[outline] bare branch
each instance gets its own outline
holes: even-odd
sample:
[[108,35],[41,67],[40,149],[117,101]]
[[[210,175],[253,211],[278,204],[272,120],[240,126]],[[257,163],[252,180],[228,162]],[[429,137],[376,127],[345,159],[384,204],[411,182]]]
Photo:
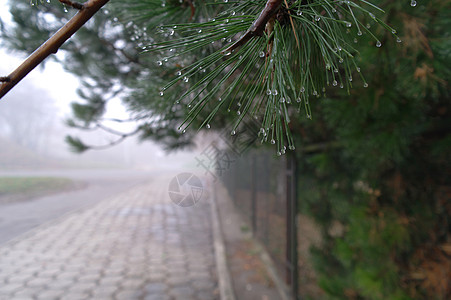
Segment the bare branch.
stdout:
[[7,77],[2,78],[9,78],[9,81],[0,81],[0,99],[5,95],[22,79],[45,59],[52,54],[57,52],[64,42],[66,41],[82,27],[98,10],[106,4],[110,0],[89,0],[83,4],[78,13],[50,38],[44,43],[34,52],[15,70]]

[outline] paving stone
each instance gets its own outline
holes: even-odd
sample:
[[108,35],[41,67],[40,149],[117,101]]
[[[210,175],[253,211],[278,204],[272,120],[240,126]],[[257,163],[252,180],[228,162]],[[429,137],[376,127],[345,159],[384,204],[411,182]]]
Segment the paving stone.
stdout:
[[48,300],[59,299],[64,293],[64,291],[60,290],[45,290],[37,294],[37,299],[41,300]]
[[68,293],[64,295],[59,299],[62,300],[84,300],[89,299],[89,294],[87,293]]
[[143,299],[146,300],[173,300],[169,296],[163,293],[157,293],[153,294],[145,295]]
[[216,285],[216,283],[211,280],[195,280],[197,281],[193,281],[193,285],[196,289],[201,290],[205,290],[214,289]]
[[63,279],[55,279],[57,280],[53,280],[49,283],[48,288],[54,289],[58,289],[63,290],[75,284],[75,280]]
[[73,286],[69,287],[68,292],[71,293],[87,293],[95,289],[96,285],[96,283],[75,283]]
[[34,276],[30,274],[25,274],[19,273],[21,274],[15,274],[8,277],[5,277],[7,284],[18,284],[25,285],[27,281],[28,281],[34,278]]
[[123,290],[117,293],[116,292],[115,299],[118,300],[130,300],[141,299],[143,293],[144,292],[135,290],[131,290],[127,289],[129,290]]
[[22,299],[33,298],[44,290],[40,289],[42,288],[28,288],[25,290],[18,290],[15,294],[14,292],[14,296],[12,296],[12,299]]
[[35,300],[46,299],[76,300],[147,299],[170,300],[179,299],[217,299],[214,249],[211,231],[209,203],[198,205],[193,209],[178,207],[171,202],[167,193],[168,182],[173,178],[160,179],[156,178],[153,182],[132,189],[128,192],[106,200],[91,208],[76,212],[55,223],[44,226],[24,236],[13,244],[0,245],[0,300],[31,298]]
[[47,278],[34,278],[30,280],[26,283],[26,286],[33,287],[44,287],[51,283],[51,282],[52,281]]
[[15,283],[13,284],[5,284],[5,285],[0,287],[0,295],[12,294],[17,291],[20,291],[23,287],[23,285],[21,284]]
[[93,298],[96,299],[103,297],[108,297],[111,299],[113,295],[118,289],[118,287],[116,286],[97,286],[92,292]]
[[182,299],[182,297],[191,297],[194,295],[195,291],[190,285],[179,285],[175,286],[172,286],[170,289],[170,294],[174,296],[175,298]]
[[207,291],[209,292],[204,291],[198,292],[195,297],[196,297],[197,300],[214,300],[218,299],[219,300],[221,298],[217,295],[219,294],[215,291],[213,290],[211,291]]

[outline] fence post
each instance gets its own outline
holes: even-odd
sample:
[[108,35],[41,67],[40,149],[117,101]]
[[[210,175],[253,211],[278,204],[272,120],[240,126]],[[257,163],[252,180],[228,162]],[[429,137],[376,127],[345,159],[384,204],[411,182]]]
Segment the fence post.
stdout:
[[290,151],[286,156],[286,206],[287,210],[286,221],[286,237],[287,245],[286,243],[287,275],[287,283],[291,286],[293,298],[298,299],[298,266],[297,243],[297,226],[296,222],[297,210],[297,192],[296,163],[296,154]]

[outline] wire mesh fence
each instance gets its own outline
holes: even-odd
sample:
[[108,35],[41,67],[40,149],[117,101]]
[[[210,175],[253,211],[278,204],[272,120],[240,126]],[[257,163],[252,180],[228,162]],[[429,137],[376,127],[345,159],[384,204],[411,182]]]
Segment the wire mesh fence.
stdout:
[[296,185],[294,161],[290,156],[275,157],[274,151],[262,149],[253,149],[241,155],[237,160],[221,178],[237,208],[243,215],[250,227],[254,236],[262,243],[274,262],[279,275],[291,288],[294,298],[296,298],[298,277],[297,272],[296,214]]

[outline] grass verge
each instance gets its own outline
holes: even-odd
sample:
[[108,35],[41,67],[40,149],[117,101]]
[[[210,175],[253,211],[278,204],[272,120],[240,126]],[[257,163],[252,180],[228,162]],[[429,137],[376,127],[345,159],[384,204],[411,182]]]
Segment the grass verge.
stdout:
[[55,193],[74,189],[80,186],[71,180],[66,178],[48,177],[0,177],[0,204],[26,200]]

